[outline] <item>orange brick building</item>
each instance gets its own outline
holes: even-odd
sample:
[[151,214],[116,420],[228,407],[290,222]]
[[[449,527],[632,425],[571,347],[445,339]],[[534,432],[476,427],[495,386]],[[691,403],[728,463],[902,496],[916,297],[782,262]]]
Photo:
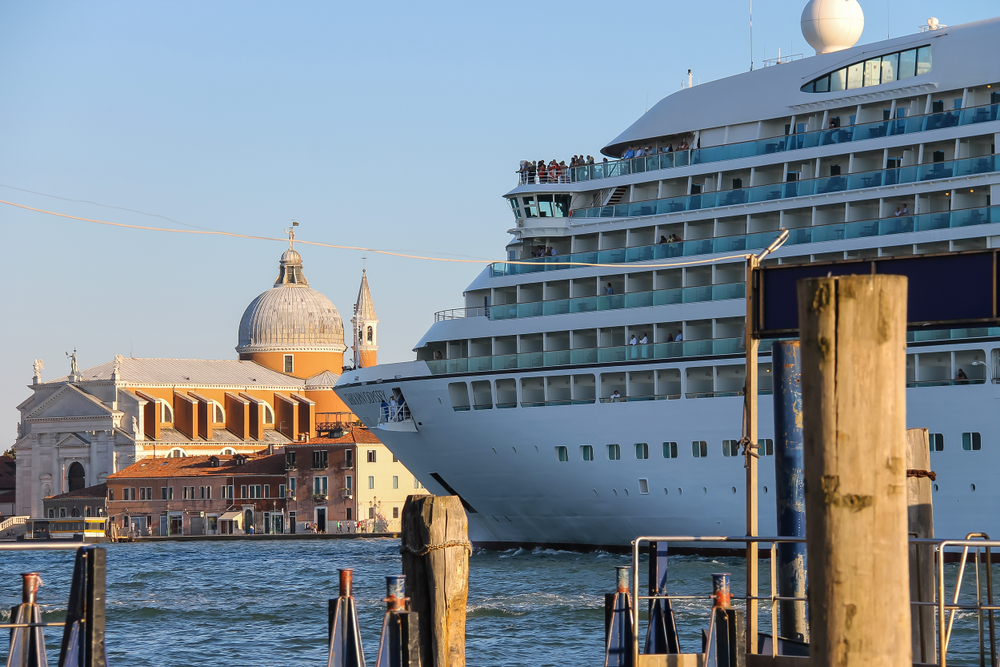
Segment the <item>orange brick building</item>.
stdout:
[[[149,458],[230,457],[307,441],[339,424],[354,421],[354,417],[332,389],[344,367],[344,324],[334,304],[321,293],[309,287],[303,271],[302,259],[291,243],[282,255],[275,284],[250,302],[239,324],[236,360],[122,358],[80,370],[73,352],[69,375],[43,383],[41,362],[36,360],[31,396],[17,407],[22,414],[14,449],[18,458],[16,514],[42,516],[42,498],[104,483],[136,462]],[[354,347],[366,365],[377,363],[376,322],[367,276],[363,274],[355,315],[362,328],[353,327]]]

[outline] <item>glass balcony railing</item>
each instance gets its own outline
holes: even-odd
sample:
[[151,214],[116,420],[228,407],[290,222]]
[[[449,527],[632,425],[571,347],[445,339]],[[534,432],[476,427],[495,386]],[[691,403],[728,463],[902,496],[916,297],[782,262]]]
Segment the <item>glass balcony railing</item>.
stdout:
[[489,317],[493,320],[515,319],[538,316],[601,311],[631,308],[745,298],[745,283],[729,283],[723,284],[628,293],[619,295],[605,295],[559,299],[537,302],[490,306]]
[[988,173],[996,170],[995,156],[991,155],[946,162],[931,163],[782,183],[771,184],[739,189],[688,195],[609,206],[576,209],[571,212],[571,218],[637,217],[696,210],[750,203],[754,203],[877,187]]
[[433,375],[441,374],[506,370],[538,369],[585,364],[654,360],[678,359],[707,356],[742,354],[742,337],[726,338],[616,346],[553,351],[533,352],[442,360],[426,361]]
[[975,107],[853,125],[846,127],[821,130],[680,152],[663,153],[571,168],[570,172],[571,182],[581,182],[683,166],[780,153],[802,149],[841,144],[884,137],[905,135],[956,126],[965,126],[984,122],[1000,120],[1000,103]]
[[[498,262],[491,265],[491,276],[518,275],[576,267],[572,264],[611,264],[675,258],[706,254],[742,252],[767,247],[774,239],[778,230],[750,234],[691,240],[630,248],[586,252],[529,260],[522,264]],[[835,240],[881,236],[918,231],[953,228],[1000,222],[1000,207],[995,206],[926,213],[880,219],[846,222],[803,228],[792,228],[786,245],[793,245]]]

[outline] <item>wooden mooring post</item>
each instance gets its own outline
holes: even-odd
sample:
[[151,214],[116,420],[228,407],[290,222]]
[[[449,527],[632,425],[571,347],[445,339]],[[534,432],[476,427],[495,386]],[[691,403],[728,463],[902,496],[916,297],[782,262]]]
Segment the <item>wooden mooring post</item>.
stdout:
[[912,664],[908,569],[906,471],[905,374],[907,278],[885,274],[802,279],[798,284],[799,327],[801,340],[804,419],[804,448],[811,645],[811,663],[822,667],[895,667]]
[[[932,484],[928,428],[912,428],[907,430],[907,448],[906,453],[907,477],[908,531],[910,535],[922,538],[933,538]],[[934,547],[930,545],[909,546],[910,601],[935,602],[935,574]],[[935,608],[930,606],[911,607],[911,621],[913,660],[918,663],[936,663]]]
[[404,505],[401,523],[402,570],[406,578],[406,596],[410,598],[412,611],[418,612],[422,667],[465,667],[465,627],[468,590],[468,561],[471,548],[468,538],[468,523],[464,509],[458,496],[409,496]]

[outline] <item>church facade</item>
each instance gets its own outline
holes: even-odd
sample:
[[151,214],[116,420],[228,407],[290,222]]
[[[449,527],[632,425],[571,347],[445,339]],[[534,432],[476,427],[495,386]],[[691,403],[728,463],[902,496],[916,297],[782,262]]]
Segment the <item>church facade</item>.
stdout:
[[[257,296],[246,309],[239,326],[236,360],[124,358],[120,357],[80,371],[73,351],[69,375],[45,382],[41,377],[42,364],[36,360],[30,396],[18,406],[20,421],[14,449],[17,460],[16,514],[43,516],[43,498],[105,483],[108,477],[145,458],[249,454],[309,441],[335,425],[355,420],[349,409],[332,390],[344,366],[344,327],[339,312],[330,300],[309,286],[304,274],[302,258],[291,243],[280,259],[278,276],[272,288]],[[364,327],[378,326],[365,274],[359,295],[366,295],[366,303],[355,305],[355,312],[365,312]],[[363,343],[366,365],[377,361],[374,335]]]

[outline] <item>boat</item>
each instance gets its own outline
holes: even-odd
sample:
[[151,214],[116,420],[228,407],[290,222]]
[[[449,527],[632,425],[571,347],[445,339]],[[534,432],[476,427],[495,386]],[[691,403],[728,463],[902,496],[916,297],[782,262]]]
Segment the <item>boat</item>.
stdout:
[[[460,495],[469,515],[471,540],[482,547],[544,546],[577,549],[626,547],[637,535],[744,535],[746,488],[742,439],[746,255],[766,248],[786,228],[788,240],[763,263],[774,266],[989,249],[1000,243],[1000,163],[995,156],[1000,113],[1000,17],[951,27],[932,19],[915,33],[859,46],[858,3],[811,1],[803,14],[802,31],[817,55],[786,57],[723,79],[685,87],[661,100],[602,149],[604,158],[553,170],[522,164],[506,197],[514,222],[504,261],[490,264],[464,291],[464,307],[441,311],[415,348],[416,360],[344,372],[334,390],[432,493]],[[908,332],[907,367],[908,426],[929,428],[937,530],[940,534],[1000,533],[995,507],[1000,489],[991,479],[1000,453],[1000,327],[985,326]],[[768,340],[760,345],[760,533],[775,534],[772,406]]]
[[26,520],[26,532],[19,537],[19,541],[33,541],[37,540],[68,541],[94,543],[100,543],[108,541],[108,522],[106,517],[75,517],[71,518],[34,518]]

